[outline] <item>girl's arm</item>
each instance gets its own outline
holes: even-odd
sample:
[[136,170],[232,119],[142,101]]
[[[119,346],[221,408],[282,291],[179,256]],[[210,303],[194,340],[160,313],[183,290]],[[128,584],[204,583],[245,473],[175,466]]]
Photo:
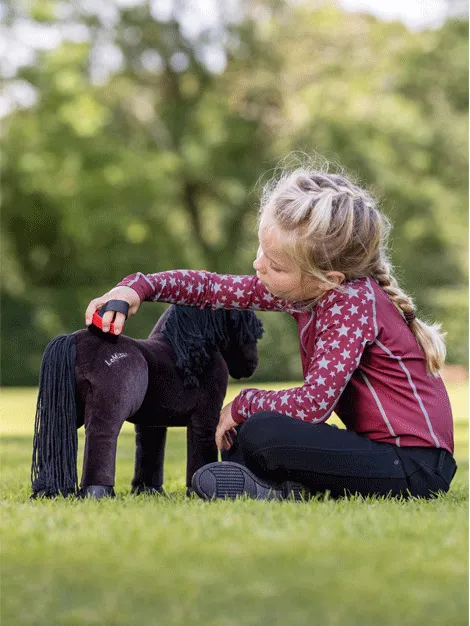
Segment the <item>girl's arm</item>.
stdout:
[[362,287],[349,289],[344,293],[333,291],[319,303],[317,310],[315,346],[304,386],[274,392],[255,389],[244,389],[234,400],[232,406],[232,418],[238,423],[242,423],[254,413],[263,410],[271,410],[306,422],[317,423],[325,422],[333,411],[335,405],[358,366],[367,343],[373,342],[377,335],[375,315],[375,299],[372,286],[365,283]]
[[259,280],[256,275],[233,275],[212,273],[207,271],[185,270],[174,270],[145,275],[139,272],[123,279],[118,285],[130,287],[139,295],[140,300],[168,302],[176,304],[210,308],[266,310],[281,310],[290,312],[303,310],[301,304],[277,297],[270,293]]

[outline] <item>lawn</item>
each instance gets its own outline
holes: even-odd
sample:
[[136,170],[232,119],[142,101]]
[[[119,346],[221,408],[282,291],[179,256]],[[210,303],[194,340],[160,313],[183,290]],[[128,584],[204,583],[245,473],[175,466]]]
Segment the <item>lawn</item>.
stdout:
[[[240,500],[236,502],[205,502],[184,496],[185,430],[169,430],[165,476],[168,497],[131,496],[128,491],[133,469],[133,427],[126,424],[119,441],[115,500],[97,501],[56,500],[31,502],[29,481],[36,389],[2,389],[1,458],[2,547],[1,570],[1,625],[151,625],[264,626],[437,625],[448,624],[454,626],[468,624],[468,423],[467,386],[461,383],[448,383],[455,418],[457,473],[449,493],[433,501],[416,500],[404,501],[374,499],[320,500],[303,503]],[[229,387],[227,402],[237,393],[238,386]],[[80,434],[80,453],[84,445]]]

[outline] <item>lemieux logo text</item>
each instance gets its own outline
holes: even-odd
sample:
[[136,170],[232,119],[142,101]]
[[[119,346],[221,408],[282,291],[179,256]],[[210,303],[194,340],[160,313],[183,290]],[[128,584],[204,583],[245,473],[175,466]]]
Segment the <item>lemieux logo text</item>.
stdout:
[[109,360],[105,360],[105,363],[109,366],[110,366],[117,361],[128,356],[128,353],[114,353],[110,358]]

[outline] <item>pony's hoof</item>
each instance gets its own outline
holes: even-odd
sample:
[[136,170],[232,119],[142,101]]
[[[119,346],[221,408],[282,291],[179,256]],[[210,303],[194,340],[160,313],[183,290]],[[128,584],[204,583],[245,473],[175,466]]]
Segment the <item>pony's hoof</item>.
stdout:
[[187,497],[197,496],[196,492],[195,491],[192,487],[187,487],[186,494]]
[[101,499],[107,497],[115,498],[115,492],[113,486],[95,485],[89,485],[81,488],[80,493],[80,497],[83,498]]
[[63,491],[58,490],[44,489],[39,489],[41,490],[35,491],[31,494],[30,499],[34,500],[35,499],[52,499],[60,497],[66,498],[70,495],[77,495],[77,491],[73,489],[67,489]]
[[49,491],[45,490],[39,490],[41,491],[34,492],[31,494],[30,499],[50,499],[58,497],[59,493],[51,494]]
[[165,495],[165,492],[162,486],[156,487],[157,486],[140,485],[131,488],[131,493],[135,495],[147,494],[150,495]]

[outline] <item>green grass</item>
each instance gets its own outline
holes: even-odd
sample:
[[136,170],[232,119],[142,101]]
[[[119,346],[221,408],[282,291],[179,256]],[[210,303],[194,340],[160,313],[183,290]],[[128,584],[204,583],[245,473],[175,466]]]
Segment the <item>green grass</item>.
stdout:
[[[169,430],[165,484],[169,497],[130,496],[128,491],[133,469],[133,426],[126,425],[119,441],[115,500],[97,501],[56,500],[31,502],[29,477],[36,390],[2,390],[2,495],[1,626],[20,625],[197,625],[220,626],[251,625],[417,625],[468,624],[468,494],[468,414],[466,385],[448,384],[455,418],[458,471],[449,493],[433,501],[417,500],[403,501],[374,499],[320,500],[305,503],[249,501],[209,503],[184,497],[185,429]],[[227,401],[237,393],[237,386],[230,387]],[[80,435],[80,457],[84,444]]]

